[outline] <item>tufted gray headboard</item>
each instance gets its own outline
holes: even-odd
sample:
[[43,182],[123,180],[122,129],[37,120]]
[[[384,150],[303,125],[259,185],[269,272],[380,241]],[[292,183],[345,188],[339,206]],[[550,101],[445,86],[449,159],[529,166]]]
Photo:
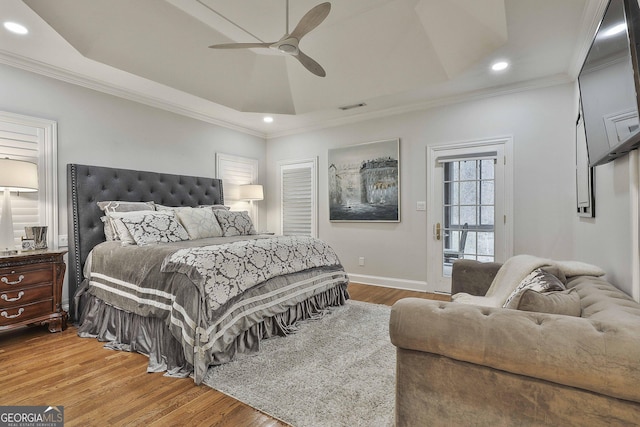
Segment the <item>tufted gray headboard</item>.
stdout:
[[153,172],[74,164],[67,164],[67,184],[69,251],[69,288],[70,314],[75,313],[74,295],[83,278],[83,267],[90,251],[97,244],[105,241],[103,224],[100,218],[104,215],[97,205],[98,201],[120,200],[125,201],[150,201],[167,206],[192,206],[224,203],[222,181],[218,179],[168,174]]

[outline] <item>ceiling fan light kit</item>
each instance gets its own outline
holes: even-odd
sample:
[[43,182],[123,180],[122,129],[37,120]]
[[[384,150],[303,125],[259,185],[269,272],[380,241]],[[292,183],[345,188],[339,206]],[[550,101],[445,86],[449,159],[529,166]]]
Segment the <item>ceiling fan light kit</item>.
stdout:
[[305,68],[315,75],[321,77],[325,77],[326,73],[320,64],[302,52],[299,47],[300,40],[324,21],[330,12],[331,6],[329,2],[322,3],[314,7],[305,14],[293,31],[289,34],[289,2],[287,0],[286,9],[286,22],[287,22],[285,35],[278,41],[271,43],[260,42],[258,43],[232,43],[211,45],[210,48],[217,49],[258,48],[270,48],[282,53],[295,57]]

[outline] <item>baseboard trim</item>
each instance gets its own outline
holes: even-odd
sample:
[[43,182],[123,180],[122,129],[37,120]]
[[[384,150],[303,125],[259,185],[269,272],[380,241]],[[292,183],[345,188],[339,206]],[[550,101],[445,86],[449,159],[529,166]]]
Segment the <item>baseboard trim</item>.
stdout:
[[391,288],[395,289],[426,292],[427,288],[427,284],[426,281],[416,281],[403,279],[365,275],[348,273],[350,281],[357,283]]

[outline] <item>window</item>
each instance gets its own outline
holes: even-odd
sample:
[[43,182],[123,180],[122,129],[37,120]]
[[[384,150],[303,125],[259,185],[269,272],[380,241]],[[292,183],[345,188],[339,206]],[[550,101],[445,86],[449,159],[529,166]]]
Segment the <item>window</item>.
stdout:
[[283,235],[305,235],[317,237],[317,159],[286,162],[279,163],[281,191],[281,229]]
[[259,219],[259,211],[256,205],[240,199],[238,190],[240,185],[249,184],[258,184],[258,160],[250,158],[218,153],[216,155],[216,166],[217,178],[222,179],[223,183],[224,198],[225,204],[235,211],[248,211],[254,223],[256,230],[260,230]]
[[474,259],[485,262],[494,261],[495,257],[494,249],[495,185],[495,158],[490,159],[476,159],[444,162],[444,246],[444,262],[448,263],[458,258]]
[[45,225],[49,228],[47,238],[49,246],[58,247],[57,172],[57,124],[53,121],[14,114],[0,111],[0,156],[32,162],[38,164],[38,182],[39,190],[34,193],[11,193],[12,213],[16,246],[24,234],[24,226]]

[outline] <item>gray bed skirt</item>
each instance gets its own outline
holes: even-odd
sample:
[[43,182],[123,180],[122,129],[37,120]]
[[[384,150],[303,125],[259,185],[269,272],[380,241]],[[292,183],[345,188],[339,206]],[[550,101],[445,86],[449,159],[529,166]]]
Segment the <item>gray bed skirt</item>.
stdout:
[[[78,336],[95,338],[106,343],[105,348],[141,353],[149,357],[147,372],[165,372],[165,376],[186,377],[193,373],[193,367],[186,359],[180,342],[174,338],[163,319],[152,317],[145,317],[132,313],[123,311],[107,304],[89,293],[84,293],[80,296],[82,310],[78,330]],[[295,332],[298,321],[323,317],[329,307],[343,305],[349,297],[346,284],[340,284],[295,305],[284,312],[265,319],[241,333],[225,351],[213,354],[213,365],[219,365],[233,360],[236,354],[258,352],[260,345],[260,341],[276,335],[285,336]]]

